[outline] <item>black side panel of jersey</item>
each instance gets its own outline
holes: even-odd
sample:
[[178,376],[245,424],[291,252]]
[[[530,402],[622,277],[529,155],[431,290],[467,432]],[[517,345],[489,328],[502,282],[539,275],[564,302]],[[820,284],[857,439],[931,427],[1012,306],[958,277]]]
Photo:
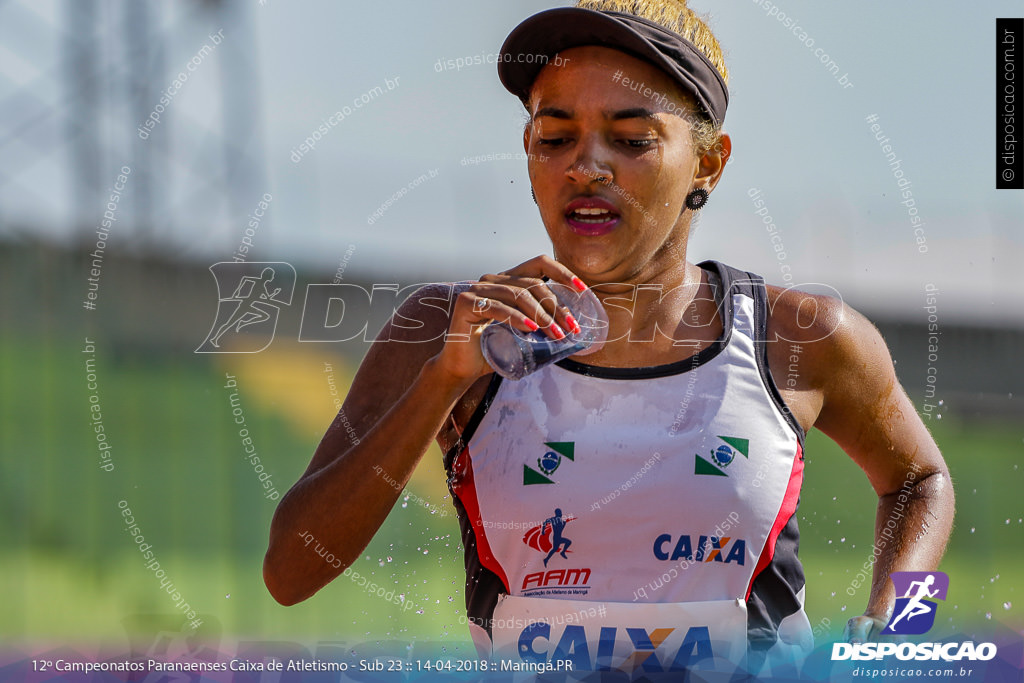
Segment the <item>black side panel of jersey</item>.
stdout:
[[488,569],[482,566],[477,553],[475,535],[465,510],[460,501],[453,494],[453,500],[459,521],[465,551],[464,560],[466,575],[465,600],[468,621],[486,629],[490,638],[493,615],[499,595],[505,593],[504,586],[500,578]]
[[465,553],[464,560],[466,575],[465,599],[468,620],[486,629],[490,637],[493,612],[500,594],[505,593],[504,584],[498,576],[481,564],[477,551],[475,534],[465,509],[461,502],[452,489],[453,464],[460,452],[465,449],[481,421],[487,412],[502,382],[502,377],[495,372],[492,377],[484,396],[468,422],[458,442],[444,455],[443,464],[448,480],[448,486],[459,523]]
[[779,625],[784,618],[798,611],[801,607],[796,594],[806,585],[802,566],[798,559],[799,533],[796,512],[777,537],[773,559],[754,581],[747,604],[748,618],[748,639],[753,647],[775,644]]

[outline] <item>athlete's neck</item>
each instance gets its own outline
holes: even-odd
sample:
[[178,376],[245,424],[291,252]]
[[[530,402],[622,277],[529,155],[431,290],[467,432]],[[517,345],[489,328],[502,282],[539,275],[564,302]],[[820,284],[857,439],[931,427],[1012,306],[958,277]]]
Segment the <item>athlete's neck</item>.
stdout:
[[[701,305],[703,301],[693,303],[695,299],[713,299],[702,268],[682,260],[655,268],[649,268],[628,282],[594,285],[593,290],[601,300],[609,317],[609,340],[602,351],[580,359],[588,363],[611,366],[632,366],[670,362],[674,356],[684,357],[698,347],[713,330],[714,306]],[[693,344],[675,343],[692,339]]]

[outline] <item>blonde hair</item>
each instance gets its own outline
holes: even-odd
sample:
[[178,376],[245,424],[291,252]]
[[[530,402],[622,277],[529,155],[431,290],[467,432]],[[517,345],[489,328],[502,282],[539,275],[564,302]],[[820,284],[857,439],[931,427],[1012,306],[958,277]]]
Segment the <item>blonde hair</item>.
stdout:
[[[729,76],[720,44],[703,19],[687,6],[686,0],[577,0],[576,7],[585,9],[628,13],[655,23],[680,35],[694,45],[713,65],[728,86]],[[713,123],[710,118],[699,112],[699,116],[692,126],[693,141],[698,153],[702,154],[713,148],[718,141],[721,131],[720,126]]]

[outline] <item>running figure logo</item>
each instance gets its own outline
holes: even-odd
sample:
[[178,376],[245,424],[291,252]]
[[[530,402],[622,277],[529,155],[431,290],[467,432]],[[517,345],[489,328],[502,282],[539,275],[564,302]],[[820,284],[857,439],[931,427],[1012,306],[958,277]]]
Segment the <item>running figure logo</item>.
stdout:
[[563,536],[565,526],[576,519],[573,515],[563,517],[561,509],[556,507],[554,516],[547,519],[540,525],[530,528],[523,536],[523,542],[531,548],[547,555],[544,561],[545,566],[554,553],[559,552],[563,558],[569,559],[564,555],[573,541]]
[[[217,282],[219,303],[217,313],[212,328],[205,341],[196,349],[196,353],[255,353],[263,350],[271,343],[277,325],[280,308],[291,304],[296,281],[295,269],[289,264],[282,262],[220,262],[209,267]],[[225,337],[231,342],[231,351],[222,348]],[[223,292],[231,292],[230,296],[224,296]]]
[[892,572],[891,577],[898,597],[893,612],[893,616],[882,633],[887,634],[917,635],[926,633],[934,624],[937,605],[932,599],[945,600],[948,592],[949,578],[944,572]]
[[541,529],[541,536],[545,536],[547,527],[550,525],[552,530],[551,549],[544,561],[545,568],[553,555],[557,552],[564,558],[567,559],[566,552],[572,543],[571,540],[562,536],[562,532],[568,520],[563,520],[561,509],[555,508],[555,515],[544,522]]

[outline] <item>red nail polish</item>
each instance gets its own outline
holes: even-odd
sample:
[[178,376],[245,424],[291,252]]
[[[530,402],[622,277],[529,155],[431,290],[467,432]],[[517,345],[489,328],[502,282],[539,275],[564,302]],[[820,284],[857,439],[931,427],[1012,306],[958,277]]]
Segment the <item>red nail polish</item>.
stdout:
[[569,325],[573,332],[573,333],[578,334],[581,332],[581,328],[577,322],[571,314],[566,314],[566,321]]
[[566,336],[564,332],[556,323],[551,323],[551,327],[555,334],[557,339],[561,340]]
[[538,331],[539,327],[532,319],[526,318],[524,322],[528,328],[532,331]]
[[572,280],[575,287],[581,292],[585,291],[587,288],[586,284],[579,278],[574,276]]

